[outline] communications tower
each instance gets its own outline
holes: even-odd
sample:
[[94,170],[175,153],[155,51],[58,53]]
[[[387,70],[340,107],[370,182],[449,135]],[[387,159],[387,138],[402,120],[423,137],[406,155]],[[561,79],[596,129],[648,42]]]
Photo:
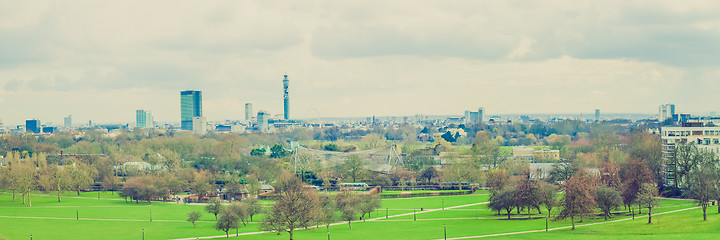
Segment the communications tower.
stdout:
[[283,84],[283,89],[284,95],[283,93],[284,101],[284,118],[285,120],[289,120],[289,90],[288,92],[289,82],[288,75],[286,74],[284,75]]

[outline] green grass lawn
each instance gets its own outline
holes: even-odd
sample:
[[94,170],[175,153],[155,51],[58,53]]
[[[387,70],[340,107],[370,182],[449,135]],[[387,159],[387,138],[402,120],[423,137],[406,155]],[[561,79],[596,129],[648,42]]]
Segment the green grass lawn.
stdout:
[[396,191],[389,191],[385,190],[383,191],[382,191],[381,195],[386,194],[390,195],[395,194],[400,194],[404,192],[415,193],[424,193],[443,192],[463,192],[466,190],[441,190],[443,191],[437,190],[420,190]]
[[[204,212],[203,206],[156,202],[151,204],[128,202],[111,193],[102,193],[97,200],[97,193],[82,193],[79,197],[73,193],[67,193],[60,204],[52,194],[33,196],[33,207],[23,206],[19,200],[14,202],[10,194],[0,192],[0,239],[29,239],[30,235],[35,239],[142,239],[143,229],[146,239],[166,239],[224,235],[225,233],[214,229],[214,216],[205,212],[195,228],[185,220],[188,212],[195,210]],[[395,199],[383,199],[381,208],[370,215],[379,220],[366,222],[354,221],[351,230],[346,223],[330,226],[331,239],[441,239],[443,235],[443,224],[447,225],[448,238],[544,229],[545,219],[535,211],[519,213],[513,212],[512,220],[503,219],[506,215],[499,215],[487,209],[486,204],[477,204],[488,201],[489,196],[480,190],[477,194],[464,195]],[[655,216],[653,224],[647,225],[647,218],[588,226],[581,226],[576,229],[493,237],[505,239],[572,239],[580,237],[591,239],[645,238],[662,239],[707,239],[720,233],[719,216],[716,207],[710,207],[707,221],[702,221],[701,211],[697,209]],[[692,200],[662,200],[659,207],[654,209],[654,214],[697,206]],[[296,230],[295,239],[327,239],[327,230],[323,229]],[[230,238],[237,239],[267,239],[280,240],[289,239],[287,234],[264,233]],[[253,218],[256,222],[240,228],[239,232],[259,232],[261,215]],[[569,226],[569,220],[550,221],[550,228]],[[627,211],[617,212],[613,220],[631,218]],[[599,217],[594,217],[577,224],[598,223],[605,221]],[[412,213],[414,208],[417,214],[385,218],[386,213],[390,215]],[[80,220],[74,219],[78,211]],[[468,204],[476,204],[471,206],[455,207]],[[151,211],[153,221],[149,222]],[[447,210],[432,210],[443,208]]]

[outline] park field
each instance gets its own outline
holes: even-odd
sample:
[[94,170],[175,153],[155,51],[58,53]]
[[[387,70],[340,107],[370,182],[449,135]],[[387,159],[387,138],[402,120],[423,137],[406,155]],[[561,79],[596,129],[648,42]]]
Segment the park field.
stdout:
[[[474,194],[464,195],[391,199],[382,199],[382,207],[367,217],[365,221],[339,222],[329,227],[330,238],[347,240],[388,239],[443,239],[446,233],[448,239],[468,239],[489,237],[495,239],[641,239],[712,239],[720,234],[720,217],[715,206],[708,208],[708,221],[702,221],[702,212],[693,200],[662,199],[658,207],[653,209],[653,224],[647,224],[647,214],[637,215],[635,219],[626,211],[617,212],[612,219],[606,221],[599,216],[584,219],[575,230],[569,230],[570,222],[565,220],[547,222],[551,231],[545,233],[546,211],[541,215],[535,211],[518,213],[514,212],[510,219],[487,209],[488,194],[482,190]],[[59,204],[53,193],[37,193],[32,196],[33,206],[28,208],[19,201],[12,201],[12,194],[0,192],[0,239],[34,239],[177,239],[191,239],[214,236],[225,239],[224,232],[214,229],[215,216],[205,212],[195,227],[185,221],[187,213],[194,210],[203,212],[203,206],[161,202],[143,203],[127,202],[111,192],[101,192],[99,198],[97,192],[81,193],[81,196],[68,192]],[[230,235],[230,239],[264,239],[281,240],[288,239],[288,234],[263,233],[258,222],[264,218],[260,215],[253,218],[253,222],[241,227],[237,232],[239,236]],[[328,239],[327,227],[301,229],[295,232],[294,239]],[[272,202],[264,201],[266,207]]]

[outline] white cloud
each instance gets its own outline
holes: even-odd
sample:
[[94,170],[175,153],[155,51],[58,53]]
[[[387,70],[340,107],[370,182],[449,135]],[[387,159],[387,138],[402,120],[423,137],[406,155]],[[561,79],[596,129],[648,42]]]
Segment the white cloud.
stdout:
[[509,59],[521,58],[527,54],[532,51],[532,44],[535,43],[535,40],[528,38],[524,38],[519,41],[518,46],[514,49],[510,53],[507,57]]

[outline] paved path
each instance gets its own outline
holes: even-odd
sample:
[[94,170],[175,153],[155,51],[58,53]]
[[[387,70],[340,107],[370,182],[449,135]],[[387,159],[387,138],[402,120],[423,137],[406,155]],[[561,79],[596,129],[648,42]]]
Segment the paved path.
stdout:
[[[439,208],[437,209],[426,209],[426,210],[413,213],[412,212],[408,213],[392,215],[387,217],[388,218],[413,215],[414,214],[420,214],[439,211],[443,211],[443,208]],[[226,238],[226,235],[218,235],[216,236],[197,237],[174,239],[175,240],[186,240],[203,239],[222,238]],[[472,206],[486,204],[490,202],[480,202],[476,203],[454,206],[444,208],[445,210]],[[255,232],[250,232],[242,233],[238,234],[239,236],[261,234],[266,233],[270,233],[273,231],[257,231]],[[381,220],[386,219],[386,216],[376,218],[366,219],[365,222],[369,222]],[[340,222],[331,224],[329,226],[333,226],[346,224],[346,222]],[[312,226],[308,228],[315,228],[318,226]],[[361,222],[360,220],[356,222]]]
[[[545,232],[545,229],[541,229],[539,230],[534,230],[514,232],[493,234],[472,236],[460,237],[450,238],[446,238],[449,240],[470,239],[500,236],[512,235],[528,233]],[[576,225],[576,227],[590,226],[602,224],[619,222],[624,221],[633,220],[633,218],[626,218],[623,219],[608,221],[593,223]],[[698,206],[694,207],[676,210],[665,212],[653,214],[653,216],[661,215],[666,214],[683,211],[700,208]],[[551,228],[547,230],[549,231],[565,229],[569,229],[573,226],[566,226],[562,227]],[[635,219],[647,217],[647,215],[643,215],[641,216],[636,216]],[[445,240],[443,239],[435,239],[438,240]]]

